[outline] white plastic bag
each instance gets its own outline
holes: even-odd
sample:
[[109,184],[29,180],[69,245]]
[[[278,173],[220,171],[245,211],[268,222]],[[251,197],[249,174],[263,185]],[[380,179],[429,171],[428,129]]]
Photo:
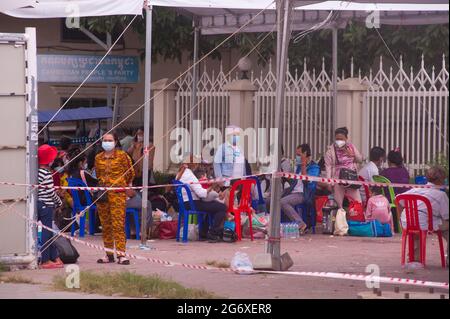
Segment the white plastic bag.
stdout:
[[[199,239],[199,234],[198,225],[194,224],[188,224],[188,240],[191,241],[198,241]],[[180,230],[180,236],[183,236],[184,225],[183,225]]]
[[253,271],[253,266],[249,257],[246,253],[238,252],[236,252],[231,262],[231,269],[236,272],[241,274],[252,273]]
[[334,235],[340,236],[344,236],[348,234],[349,227],[346,218],[346,211],[342,208],[337,211],[336,216],[335,226]]

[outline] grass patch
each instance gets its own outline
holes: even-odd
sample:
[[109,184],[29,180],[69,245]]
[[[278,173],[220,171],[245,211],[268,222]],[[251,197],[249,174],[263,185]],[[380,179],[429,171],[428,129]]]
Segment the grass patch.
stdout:
[[207,260],[206,263],[206,265],[218,268],[230,268],[230,263],[222,261],[211,260]]
[[36,284],[31,279],[25,278],[21,276],[17,275],[12,275],[10,276],[0,276],[0,282],[6,283],[10,283],[27,284]]
[[[124,297],[145,298],[150,297],[164,299],[208,299],[217,298],[216,296],[202,289],[197,289],[187,288],[174,281],[164,279],[156,275],[148,276],[144,276],[129,272],[112,273],[98,274],[90,272],[80,272],[80,289],[76,289],[77,292],[94,293],[108,296],[119,295]],[[61,290],[74,291],[74,289],[67,289],[65,283],[65,277],[61,276],[55,276],[53,283],[54,289]]]
[[0,264],[0,273],[9,271],[9,267],[1,263]]

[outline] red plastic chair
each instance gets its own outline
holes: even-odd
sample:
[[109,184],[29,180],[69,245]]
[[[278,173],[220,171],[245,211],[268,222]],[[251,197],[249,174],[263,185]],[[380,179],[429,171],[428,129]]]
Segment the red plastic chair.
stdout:
[[[433,220],[432,207],[430,202],[426,197],[419,195],[401,194],[395,197],[395,202],[398,212],[399,217],[401,213],[400,209],[402,205],[405,211],[406,221],[406,229],[403,229],[402,238],[402,244],[401,265],[405,265],[406,242],[408,238],[409,252],[409,262],[414,261],[414,235],[419,235],[420,243],[420,261],[425,267],[426,247],[426,238],[428,233],[436,233],[438,237],[442,267],[445,268],[446,264],[444,252],[444,248],[441,230],[433,231]],[[418,207],[420,200],[426,205],[428,216],[428,230],[424,230],[420,229]]]
[[[233,183],[232,187],[230,191],[229,202],[229,212],[234,214],[235,225],[235,229],[238,240],[242,240],[241,217],[241,213],[247,213],[249,220],[249,226],[251,239],[253,242],[252,215],[252,199],[251,194],[252,186],[257,184],[254,179],[246,179],[244,180],[239,180]],[[237,207],[234,206],[235,194],[239,187],[241,187],[240,197],[240,201]]]
[[[366,199],[364,203],[363,204],[364,208],[368,206],[367,205],[368,201],[371,196],[371,192],[370,191],[369,186],[365,185],[363,185]],[[359,181],[360,181],[364,182],[365,180],[362,176],[358,176]]]

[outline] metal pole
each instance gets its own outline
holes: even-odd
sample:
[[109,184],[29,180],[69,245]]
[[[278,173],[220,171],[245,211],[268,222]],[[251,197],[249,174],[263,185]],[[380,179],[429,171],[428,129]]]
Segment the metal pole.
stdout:
[[196,107],[197,101],[198,77],[198,68],[197,64],[198,60],[199,40],[200,30],[197,23],[196,19],[193,20],[194,34],[194,41],[193,62],[193,66],[192,73],[193,71],[192,84],[191,107],[191,121],[190,125],[191,143],[191,151],[192,155],[199,155],[194,147],[195,143],[194,142],[197,135],[194,131],[194,121],[198,119],[198,107]]
[[[107,105],[108,107],[112,107],[113,106],[112,99],[112,86],[113,85],[109,84],[107,86]],[[112,38],[110,33],[108,32],[107,31],[106,38],[106,42],[108,50],[111,48],[112,44]],[[112,122],[111,127],[114,125]]]
[[[276,161],[275,165],[270,165],[278,171],[280,170],[281,155],[282,135],[280,131],[283,125],[285,90],[285,79],[287,66],[288,50],[291,32],[291,16],[292,6],[290,0],[279,0],[277,3],[278,34],[277,45],[277,83],[276,92],[275,115],[275,130],[278,130],[278,138],[276,146],[276,154],[272,157],[272,161]],[[281,211],[280,202],[282,186],[280,177],[273,175],[271,185],[272,185],[271,198],[270,221],[270,230],[269,234],[271,238],[276,238],[280,237],[280,215]],[[281,249],[279,240],[269,241],[268,250],[272,257],[274,270],[281,270]],[[282,24],[282,29],[280,28]]]
[[[27,50],[28,80],[27,89],[29,96],[28,106],[26,111],[28,116],[28,134],[27,149],[28,153],[27,160],[27,168],[28,176],[26,176],[26,183],[34,185],[38,184],[38,161],[37,157],[38,151],[38,107],[37,98],[38,100],[36,49],[36,28],[26,28],[25,31],[29,38],[27,45]],[[37,192],[35,188],[31,190],[31,191],[27,199],[27,216],[33,220],[37,220]],[[36,242],[36,229],[28,223],[27,232],[27,253],[36,257],[37,257]],[[35,258],[31,267],[37,266],[37,259]]]
[[[149,151],[150,129],[150,102],[149,102],[151,95],[151,75],[152,63],[151,59],[152,47],[152,6],[146,6],[146,38],[145,61],[145,97],[144,120],[144,144],[143,173],[143,186],[147,186],[148,186],[149,176]],[[141,248],[148,248],[146,244],[147,238],[147,223],[148,193],[148,189],[144,187],[142,193],[141,229]]]
[[338,63],[338,28],[335,26],[333,26],[332,31],[332,54],[333,74],[332,78],[333,100],[333,121],[334,129],[338,128],[337,127],[337,85]]
[[113,126],[117,123],[117,119],[119,112],[119,106],[118,102],[119,98],[118,97],[119,86],[120,85],[116,84],[115,89],[114,98],[113,113],[112,126]]

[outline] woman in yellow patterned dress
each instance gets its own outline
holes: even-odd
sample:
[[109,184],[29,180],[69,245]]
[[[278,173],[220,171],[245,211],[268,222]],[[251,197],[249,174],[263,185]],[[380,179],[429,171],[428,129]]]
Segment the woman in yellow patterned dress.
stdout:
[[[105,195],[96,202],[102,227],[102,234],[105,248],[114,249],[114,244],[116,251],[119,264],[129,265],[130,261],[124,256],[126,246],[125,227],[126,193],[122,192],[108,191]],[[99,181],[99,185],[106,187],[125,187],[131,185],[134,178],[134,171],[131,160],[127,153],[117,148],[120,145],[116,134],[112,133],[106,133],[102,139],[102,147],[104,151],[96,155],[95,160],[95,166],[96,176]],[[114,262],[114,254],[108,252],[106,256],[96,261],[99,263],[110,263]]]

